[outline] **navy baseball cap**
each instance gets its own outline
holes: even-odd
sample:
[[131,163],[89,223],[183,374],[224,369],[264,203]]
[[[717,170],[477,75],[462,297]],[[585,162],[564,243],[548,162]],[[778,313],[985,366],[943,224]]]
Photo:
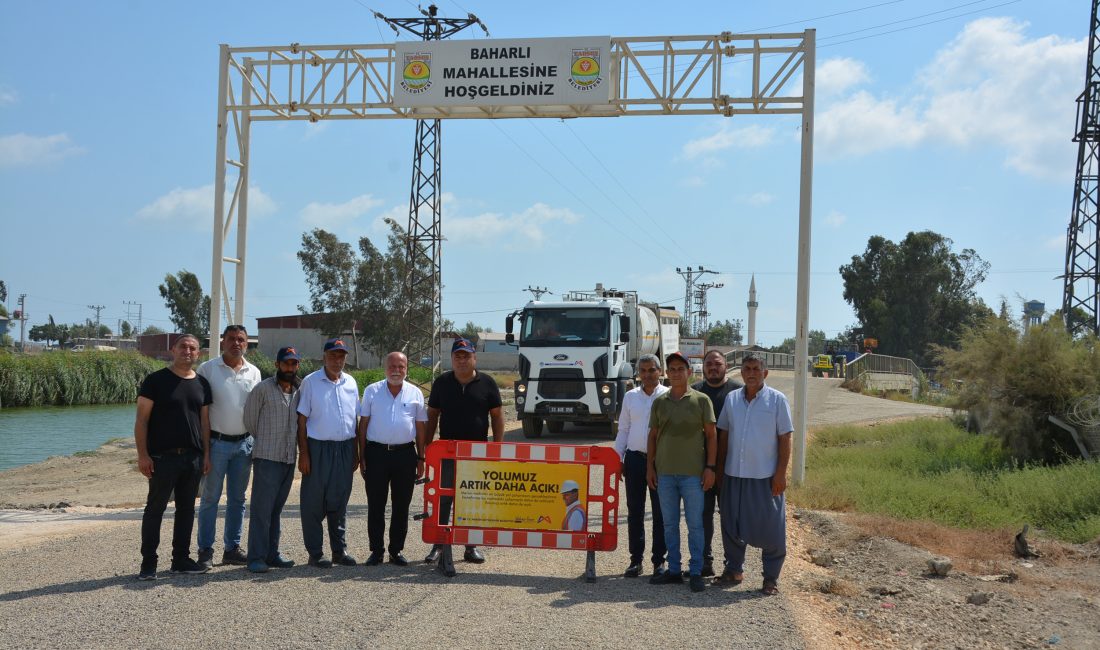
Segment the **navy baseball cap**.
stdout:
[[451,353],[463,351],[471,353],[475,353],[476,351],[472,343],[468,339],[462,338],[456,338],[453,343]]
[[301,360],[299,355],[294,347],[284,347],[279,349],[277,356],[277,362],[281,362],[289,360]]
[[344,342],[342,338],[334,338],[326,341],[323,348],[323,352],[334,351],[332,350],[339,351],[349,352],[349,349]]

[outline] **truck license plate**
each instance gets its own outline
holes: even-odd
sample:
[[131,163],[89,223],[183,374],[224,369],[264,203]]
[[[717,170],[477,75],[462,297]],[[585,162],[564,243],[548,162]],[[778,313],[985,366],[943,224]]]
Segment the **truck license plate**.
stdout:
[[550,406],[547,412],[554,414],[573,414],[575,411],[575,407],[571,406]]

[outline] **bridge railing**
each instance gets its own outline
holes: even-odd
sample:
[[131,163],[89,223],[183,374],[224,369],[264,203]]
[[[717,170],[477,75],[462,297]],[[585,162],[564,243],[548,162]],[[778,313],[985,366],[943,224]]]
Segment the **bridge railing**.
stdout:
[[923,373],[920,369],[911,359],[867,353],[860,356],[848,363],[845,368],[845,377],[849,380],[857,380],[869,383],[867,379],[869,375],[906,375],[911,377],[915,383],[919,384],[924,377]]
[[733,368],[740,367],[743,357],[750,352],[758,356],[763,357],[769,369],[778,369],[793,370],[795,367],[795,356],[791,354],[771,352],[767,352],[743,350],[729,352],[725,355],[728,367]]

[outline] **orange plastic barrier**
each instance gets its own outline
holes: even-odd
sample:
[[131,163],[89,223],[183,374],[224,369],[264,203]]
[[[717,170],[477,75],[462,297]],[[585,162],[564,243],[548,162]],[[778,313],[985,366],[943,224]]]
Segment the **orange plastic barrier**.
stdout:
[[[426,454],[426,474],[422,539],[425,543],[448,545],[454,544],[592,551],[610,551],[616,549],[619,500],[618,492],[620,461],[616,451],[608,447],[436,440],[428,448]],[[588,468],[587,490],[584,496],[587,530],[578,532],[562,530],[539,530],[528,527],[495,526],[491,527],[452,525],[456,502],[461,496],[457,478],[462,472],[461,464],[487,461],[520,471],[532,463],[581,465]],[[602,466],[602,474],[590,470],[595,466]],[[599,520],[590,518],[595,511]]]

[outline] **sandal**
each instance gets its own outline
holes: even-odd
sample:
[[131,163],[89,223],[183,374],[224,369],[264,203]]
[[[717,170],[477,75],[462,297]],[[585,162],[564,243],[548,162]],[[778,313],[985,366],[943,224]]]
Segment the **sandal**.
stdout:
[[761,591],[764,595],[774,595],[778,594],[778,590],[777,583],[773,581],[765,580],[761,589]]
[[736,586],[741,584],[744,578],[743,573],[739,573],[723,572],[722,574],[714,578],[712,584],[719,587]]

